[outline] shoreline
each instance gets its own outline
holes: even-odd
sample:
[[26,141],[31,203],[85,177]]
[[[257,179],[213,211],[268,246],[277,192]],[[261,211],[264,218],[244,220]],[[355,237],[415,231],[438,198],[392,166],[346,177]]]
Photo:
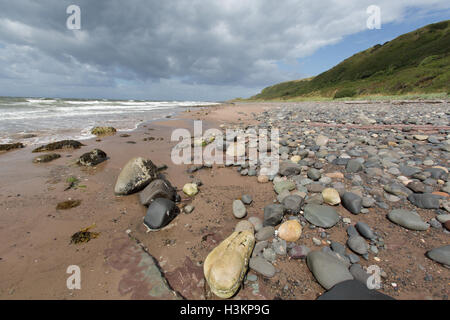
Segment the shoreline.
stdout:
[[[202,264],[208,253],[230,234],[239,220],[233,217],[231,203],[245,193],[253,195],[253,203],[247,207],[247,217],[262,217],[263,209],[276,198],[272,183],[259,184],[254,177],[242,177],[235,167],[215,166],[187,174],[188,165],[173,165],[170,159],[170,150],[178,142],[170,142],[170,133],[175,128],[192,129],[193,120],[203,120],[203,128],[237,127],[258,124],[263,113],[283,109],[285,105],[292,107],[317,106],[324,102],[294,103],[266,103],[224,104],[181,111],[174,118],[140,124],[136,130],[128,132],[129,137],[112,136],[82,140],[85,145],[82,149],[59,152],[62,157],[46,164],[32,164],[34,155],[29,147],[0,154],[0,232],[0,272],[9,276],[0,278],[0,299],[167,299],[171,298],[214,299],[205,289]],[[411,255],[433,275],[434,281],[444,278],[448,270],[423,256],[424,249],[448,242],[448,234],[432,230],[423,234],[399,229],[386,219],[379,208],[368,208],[369,214],[354,216],[340,205],[336,209],[342,217],[350,218],[352,222],[363,221],[379,230],[389,230],[388,249],[380,253],[382,267],[389,271],[384,283],[389,284],[400,274],[403,279],[410,278],[416,285],[407,284],[400,291],[389,287],[382,291],[399,299],[426,299],[449,287],[445,283],[424,281],[422,275],[407,275],[408,259],[396,261],[399,249],[403,255]],[[181,213],[162,231],[147,233],[142,221],[146,210],[139,202],[137,194],[115,197],[113,189],[117,177],[124,164],[133,156],[141,156],[152,160],[157,166],[165,164],[169,167],[163,173],[178,190],[195,178],[202,181],[199,194],[191,201],[180,193],[183,203],[191,203],[195,208],[191,214]],[[271,280],[258,276],[258,291],[252,283],[246,283],[234,299],[315,299],[325,291],[310,272],[304,260],[292,260],[287,256],[277,259],[275,266],[279,271]],[[82,154],[96,147],[106,152],[109,159],[94,168],[82,168],[72,163]],[[70,245],[70,235],[94,223],[101,236],[84,244]],[[66,285],[68,265],[79,265],[82,271],[82,290],[68,290]],[[331,240],[345,243],[347,234],[343,224],[330,229]],[[310,240],[319,235],[317,230],[304,227],[300,243],[315,249]],[[57,203],[69,199],[81,199],[81,206],[68,210],[55,210]],[[86,188],[65,190],[67,177],[76,176]],[[417,210],[428,220],[435,215],[429,210]],[[354,129],[384,131],[386,128],[363,127]],[[144,268],[154,268],[155,274],[147,275]],[[370,261],[360,261],[365,267],[374,263],[371,256]],[[337,167],[331,166],[326,172],[338,171]],[[153,136],[151,142],[142,140]],[[312,123],[304,122],[303,126],[308,127]],[[417,247],[423,238],[424,244]],[[424,128],[417,127],[417,133]]]

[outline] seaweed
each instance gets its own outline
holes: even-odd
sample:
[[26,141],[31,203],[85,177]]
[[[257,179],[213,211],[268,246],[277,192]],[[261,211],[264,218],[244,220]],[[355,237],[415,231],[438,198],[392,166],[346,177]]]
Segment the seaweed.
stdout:
[[70,244],[75,244],[86,243],[93,239],[97,238],[100,234],[100,233],[88,231],[91,229],[95,227],[95,222],[94,224],[75,233],[71,236],[71,240]]
[[68,201],[64,201],[57,204],[56,209],[59,210],[67,210],[78,206],[81,204],[81,200],[66,200]]

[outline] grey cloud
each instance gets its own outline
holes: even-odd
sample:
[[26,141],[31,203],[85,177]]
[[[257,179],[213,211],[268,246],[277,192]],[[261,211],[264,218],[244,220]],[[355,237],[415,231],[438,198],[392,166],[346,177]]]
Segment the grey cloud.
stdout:
[[[148,86],[160,88],[160,92],[166,90],[164,85],[183,90],[229,89],[230,94],[240,88],[244,93],[272,83],[300,77],[299,71],[287,72],[277,67],[279,61],[289,62],[309,55],[322,46],[339,41],[343,36],[361,31],[365,28],[367,6],[376,1],[349,0],[345,1],[255,0],[189,0],[151,1],[87,0],[73,1],[49,0],[33,1],[29,0],[9,1],[0,0],[0,78],[16,79],[19,84],[30,86],[34,83],[78,88],[91,87],[118,88],[121,81],[144,91]],[[445,1],[437,0],[389,1],[385,0],[377,2],[383,9],[383,22],[387,23],[401,17],[406,6],[449,6]],[[81,6],[82,29],[78,31],[67,30],[65,26],[67,17],[66,8],[72,3]]]

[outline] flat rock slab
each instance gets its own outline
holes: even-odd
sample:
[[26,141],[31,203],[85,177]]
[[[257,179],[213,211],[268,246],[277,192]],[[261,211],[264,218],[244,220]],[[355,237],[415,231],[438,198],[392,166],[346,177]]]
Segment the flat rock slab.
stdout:
[[131,294],[131,299],[142,300],[148,299],[151,300],[179,300],[183,298],[176,292],[171,289],[167,281],[157,265],[155,258],[146,252],[127,237],[116,239],[112,242],[112,247],[105,250],[105,256],[109,258],[106,260],[108,264],[115,269],[123,272],[118,288],[120,294],[123,295]]
[[320,251],[313,251],[308,254],[307,259],[307,263],[308,267],[313,274],[317,281],[327,290],[339,283],[348,280],[353,280],[353,277],[346,266],[336,258],[327,253]]
[[414,212],[406,210],[400,209],[395,209],[387,214],[388,219],[397,224],[405,228],[418,231],[424,231],[429,228],[429,224],[424,222],[418,214]]
[[328,206],[312,204],[307,204],[304,209],[304,216],[307,221],[316,226],[324,228],[330,228],[334,226],[339,220],[339,216],[334,208]]

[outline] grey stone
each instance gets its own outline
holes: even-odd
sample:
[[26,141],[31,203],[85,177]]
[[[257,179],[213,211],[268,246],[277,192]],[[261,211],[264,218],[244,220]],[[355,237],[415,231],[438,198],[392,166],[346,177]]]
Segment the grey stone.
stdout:
[[284,208],[283,205],[279,204],[271,204],[273,205],[269,205],[264,208],[264,220],[263,225],[266,226],[274,226],[278,225],[281,221],[283,217],[284,212]]
[[283,199],[282,203],[286,212],[289,213],[294,214],[298,214],[304,202],[304,199],[298,195],[289,195]]
[[347,256],[352,264],[359,262],[360,260],[359,256],[355,255],[357,254],[350,253],[348,254],[347,255]]
[[268,246],[268,241],[266,240],[262,241],[260,241],[256,242],[252,253],[252,257],[259,255],[263,250],[264,249]]
[[277,239],[273,241],[272,246],[273,250],[275,251],[277,255],[282,255],[282,256],[286,255],[287,251],[287,244],[285,240],[281,239]]
[[361,162],[356,159],[352,159],[348,161],[346,165],[346,171],[349,173],[355,173],[363,170],[363,166]]
[[156,198],[150,205],[147,211],[147,213],[144,219],[144,223],[151,229],[157,230],[162,228],[168,224],[176,217],[179,212],[178,208],[173,201],[165,198]]
[[358,222],[355,227],[356,227],[357,230],[364,238],[369,239],[375,239],[376,237],[372,230],[366,223],[362,222]]
[[343,263],[336,258],[328,254],[321,251],[313,251],[308,254],[307,259],[307,265],[310,270],[313,274],[317,281],[327,290],[331,288],[335,285],[341,282],[348,280],[352,280],[353,278],[348,269]]
[[307,174],[308,178],[309,178],[314,181],[316,181],[320,179],[321,175],[320,171],[316,169],[312,168],[308,170]]
[[267,240],[274,236],[275,228],[271,226],[266,226],[259,230],[255,235],[256,240],[258,241],[262,241]]
[[171,185],[169,181],[162,179],[155,179],[139,193],[139,197],[141,205],[147,206],[156,198],[166,198],[170,200],[175,200],[176,191]]
[[241,198],[242,202],[247,205],[251,204],[253,200],[251,196],[252,195],[246,195],[248,194],[244,195]]
[[233,214],[236,218],[240,219],[246,216],[246,209],[244,203],[240,200],[234,200],[233,203]]
[[275,267],[269,262],[265,259],[259,256],[255,256],[257,257],[252,257],[249,262],[249,268],[254,271],[266,277],[270,278],[274,276],[276,271]]
[[331,247],[334,252],[338,253],[343,256],[346,254],[346,250],[345,246],[338,242],[332,241],[331,242]]
[[291,258],[296,259],[305,259],[308,254],[311,250],[311,249],[306,246],[302,245],[298,246],[297,245],[293,247],[288,251],[288,254]]
[[352,213],[354,214],[358,214],[361,212],[362,206],[362,198],[359,196],[353,193],[349,192],[345,192],[342,198],[342,203],[344,207]]
[[307,221],[316,226],[324,228],[330,228],[334,226],[339,220],[339,216],[334,208],[328,206],[312,204],[307,204],[304,209],[304,216]]
[[274,189],[277,194],[279,194],[283,192],[284,190],[291,191],[296,188],[296,183],[290,180],[280,180],[282,181],[275,182],[274,185]]
[[439,209],[440,205],[439,201],[440,197],[436,195],[428,193],[418,194],[419,193],[414,193],[409,196],[408,195],[408,200],[414,205],[420,208],[425,209]]
[[297,175],[298,174],[301,172],[301,166],[297,164],[290,161],[285,161],[280,163],[279,171],[280,175],[285,176]]
[[426,253],[426,256],[434,261],[445,265],[450,266],[450,245],[446,245],[446,246],[439,247],[431,250]]
[[417,213],[411,211],[400,209],[395,209],[388,213],[387,217],[393,222],[408,229],[421,231],[425,231],[429,228],[429,224],[425,223]]
[[368,251],[368,246],[366,242],[362,237],[358,235],[359,236],[353,236],[349,238],[347,242],[347,246],[353,251],[358,254],[363,255],[367,253]]
[[255,231],[257,232],[263,227],[263,223],[260,218],[256,217],[250,217],[248,220],[249,222],[253,224]]
[[271,262],[275,261],[276,259],[276,252],[271,248],[265,248],[263,252],[263,257],[267,260]]
[[360,235],[359,234],[357,230],[354,226],[350,225],[351,226],[348,226],[346,230],[349,237]]
[[349,270],[353,277],[357,280],[366,285],[367,285],[367,281],[371,275],[367,273],[367,272],[363,270],[362,266],[358,264],[353,264],[350,268]]

